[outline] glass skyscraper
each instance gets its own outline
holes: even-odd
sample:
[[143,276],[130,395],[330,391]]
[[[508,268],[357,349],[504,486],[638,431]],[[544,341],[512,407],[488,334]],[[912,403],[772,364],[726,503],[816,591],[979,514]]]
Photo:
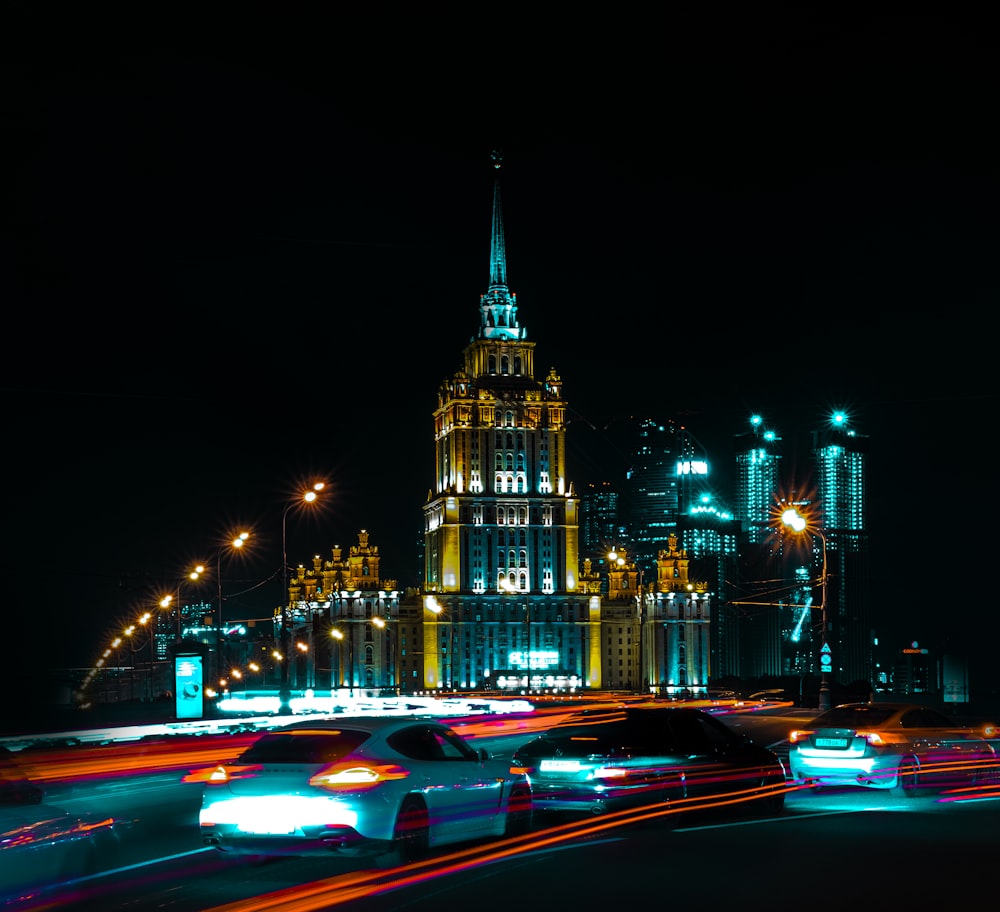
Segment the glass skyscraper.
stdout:
[[835,412],[825,426],[812,432],[812,447],[816,485],[816,502],[826,540],[828,640],[833,651],[833,668],[836,679],[845,684],[857,681],[871,681],[873,677],[873,633],[870,615],[870,548],[867,524],[867,465],[869,453],[869,438],[858,433],[844,412]]

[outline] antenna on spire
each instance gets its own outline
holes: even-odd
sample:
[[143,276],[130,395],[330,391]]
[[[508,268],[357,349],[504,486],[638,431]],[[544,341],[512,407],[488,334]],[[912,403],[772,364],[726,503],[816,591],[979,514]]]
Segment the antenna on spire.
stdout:
[[503,158],[502,150],[498,149],[494,149],[491,153],[491,158],[493,165],[495,169],[499,169],[501,166]]

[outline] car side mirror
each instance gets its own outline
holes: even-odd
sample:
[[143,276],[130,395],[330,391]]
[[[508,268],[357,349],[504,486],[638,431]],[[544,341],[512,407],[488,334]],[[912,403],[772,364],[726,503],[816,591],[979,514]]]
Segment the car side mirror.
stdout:
[[481,748],[478,751],[478,757],[480,762],[486,762],[492,758],[491,752]]

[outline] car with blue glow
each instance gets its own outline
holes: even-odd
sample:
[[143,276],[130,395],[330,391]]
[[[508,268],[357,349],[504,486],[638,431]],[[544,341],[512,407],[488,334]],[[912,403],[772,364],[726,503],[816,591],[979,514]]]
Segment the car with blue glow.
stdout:
[[960,724],[934,708],[903,702],[844,703],[818,715],[806,727],[792,731],[789,736],[789,763],[792,778],[798,783],[814,786],[852,786],[890,790],[898,795],[913,796],[926,787],[942,787],[1000,781],[1000,742],[992,726],[971,727]]

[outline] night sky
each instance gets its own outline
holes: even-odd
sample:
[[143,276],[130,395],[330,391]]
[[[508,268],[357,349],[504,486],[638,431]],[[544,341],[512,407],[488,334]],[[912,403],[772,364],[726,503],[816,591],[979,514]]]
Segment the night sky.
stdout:
[[612,432],[617,415],[645,414],[684,422],[716,463],[722,498],[729,498],[730,444],[753,410],[766,415],[789,445],[788,469],[802,482],[809,431],[838,406],[871,438],[871,522],[875,626],[900,647],[910,640],[987,660],[1000,633],[990,583],[997,487],[989,451],[998,401],[992,312],[997,302],[998,180],[996,33],[983,22],[948,17],[633,19],[589,23],[507,19],[486,28],[471,11],[365,20],[330,14],[170,7],[81,13],[27,4],[5,6],[3,78],[5,354],[2,370],[5,469],[4,622],[24,668],[91,665],[114,628],[132,620],[194,560],[211,560],[227,533],[252,525],[254,547],[244,560],[222,563],[229,613],[268,616],[280,597],[281,513],[299,485],[321,475],[331,484],[322,511],[288,515],[289,563],[356,543],[361,527],[381,549],[383,576],[416,585],[423,502],[433,483],[432,417],[438,384],[461,366],[461,351],[478,328],[478,296],[487,290],[493,147],[502,148],[509,283],[536,351],[536,374],[557,367],[572,409],[570,478],[581,487],[625,469]]

